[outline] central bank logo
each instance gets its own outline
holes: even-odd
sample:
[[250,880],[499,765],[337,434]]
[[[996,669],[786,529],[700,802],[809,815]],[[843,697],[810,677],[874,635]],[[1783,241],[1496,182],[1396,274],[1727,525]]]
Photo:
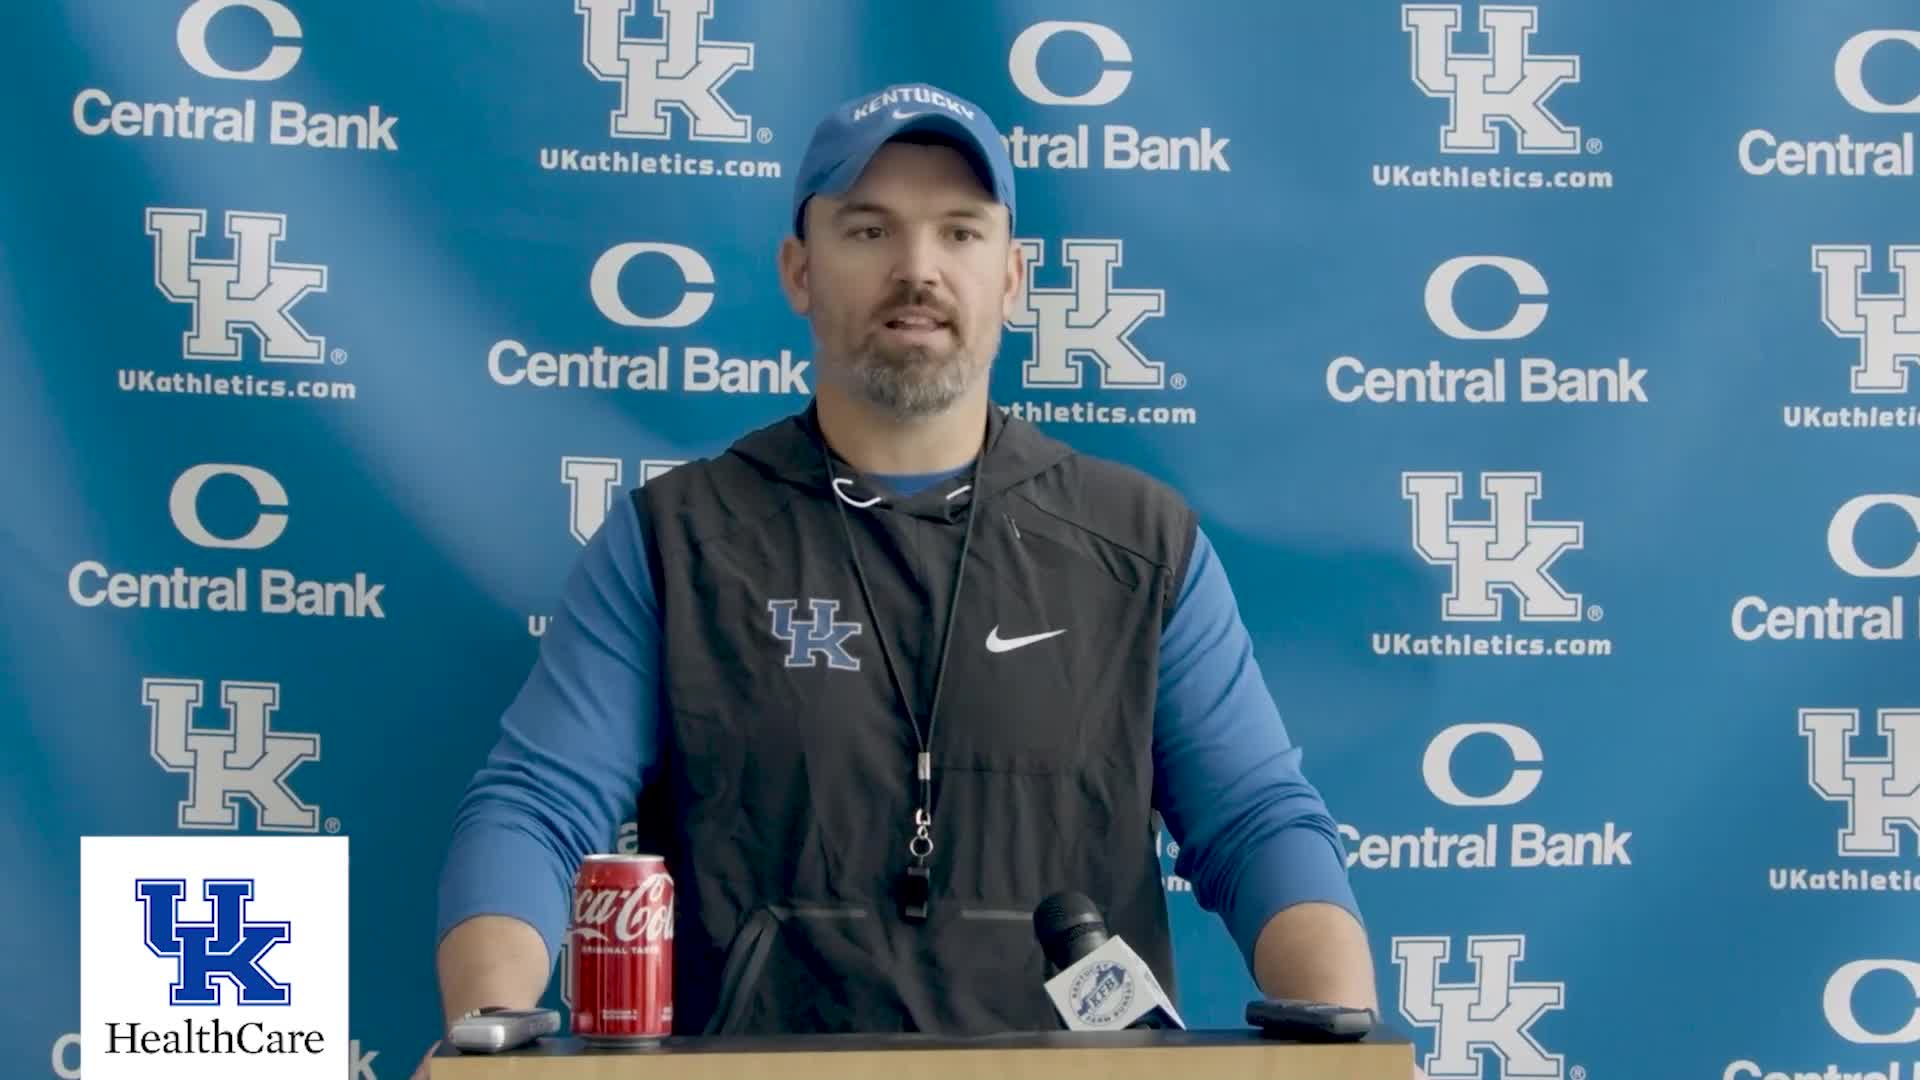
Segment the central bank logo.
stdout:
[[[1452,806],[1508,806],[1524,801],[1539,785],[1543,774],[1539,766],[1544,759],[1539,741],[1526,729],[1512,724],[1480,723],[1455,725],[1444,730],[1431,741],[1422,758],[1422,776],[1429,789],[1439,801]],[[1493,736],[1504,743],[1511,755],[1514,765],[1505,784],[1495,792],[1480,796],[1469,795],[1456,783],[1453,773],[1453,760],[1461,744],[1475,735]]]
[[[736,357],[704,345],[671,346],[659,340],[645,340],[642,347],[611,347],[598,343],[585,351],[556,351],[534,348],[513,337],[496,340],[486,357],[488,376],[499,386],[628,391],[669,391],[804,395],[811,392],[805,378],[810,361],[797,359],[790,349],[781,348],[777,357]],[[612,325],[656,332],[688,329],[700,325],[717,300],[715,270],[703,253],[685,245],[650,240],[617,243],[600,254],[586,274],[585,293],[601,316]],[[643,277],[656,283],[652,289],[635,288],[630,279]],[[671,282],[662,290],[657,282],[663,275]]]
[[[320,809],[301,800],[289,785],[290,774],[304,762],[321,760],[320,736],[274,729],[272,718],[280,703],[281,685],[268,682],[220,681],[219,704],[227,714],[224,728],[194,724],[195,714],[204,704],[205,684],[199,679],[147,678],[142,681],[142,698],[150,713],[150,754],[165,770],[187,777],[187,797],[179,803],[177,824],[180,829],[230,831],[239,829],[239,803],[251,804],[256,829],[263,832],[315,833],[321,829]],[[328,819],[328,832],[337,831],[338,822]]]
[[[1146,319],[1165,314],[1165,289],[1115,287],[1115,272],[1124,267],[1123,241],[1116,239],[1067,238],[1061,243],[1068,284],[1064,287],[1035,287],[1034,272],[1047,263],[1043,240],[1019,238],[1016,242],[1027,269],[1006,329],[1030,334],[1031,354],[1021,367],[1022,385],[1029,388],[1083,388],[1088,364],[1096,370],[1100,389],[1164,389],[1169,383],[1164,363],[1149,358],[1129,338]],[[1172,381],[1176,389],[1184,382],[1177,376]]]
[[[1371,366],[1355,355],[1337,356],[1324,372],[1328,397],[1343,403],[1406,404],[1410,403],[1529,404],[1642,404],[1647,402],[1646,371],[1622,356],[1611,367],[1585,368],[1559,364],[1551,357],[1523,354],[1511,368],[1506,355],[1499,353],[1459,366],[1447,366],[1437,357],[1418,367]],[[1549,314],[1548,280],[1534,264],[1511,255],[1459,255],[1444,260],[1428,274],[1422,295],[1424,309],[1434,328],[1454,341],[1519,341],[1538,331]],[[1472,325],[1461,313],[1458,298],[1463,280],[1477,271],[1498,273],[1515,294],[1514,304],[1498,325]],[[1484,324],[1495,320],[1475,318]]]
[[737,113],[721,93],[721,88],[735,72],[754,69],[754,44],[710,39],[706,29],[717,0],[652,0],[652,14],[660,19],[659,37],[625,37],[626,20],[634,14],[637,0],[575,0],[575,11],[585,17],[583,63],[597,79],[618,84],[621,104],[611,114],[610,134],[618,138],[663,140],[675,137],[675,115],[681,118],[687,137],[696,141],[743,143],[753,139],[752,117]]
[[1886,754],[1876,756],[1850,753],[1850,744],[1862,726],[1858,709],[1801,709],[1799,715],[1800,730],[1807,743],[1809,785],[1821,798],[1846,806],[1846,825],[1838,831],[1838,853],[1843,856],[1894,858],[1901,854],[1900,831],[1908,833],[1912,854],[1920,854],[1920,709],[1881,709],[1876,716],[1876,730],[1885,742]]
[[[1429,1080],[1491,1080],[1495,1077],[1558,1080],[1566,1075],[1563,1055],[1547,1052],[1529,1029],[1549,1010],[1564,1008],[1565,982],[1519,982],[1518,969],[1526,954],[1525,935],[1474,935],[1467,938],[1467,950],[1475,975],[1469,983],[1442,983],[1440,970],[1450,957],[1452,937],[1393,937],[1392,957],[1399,970],[1399,1011],[1410,1024],[1434,1030],[1433,1048],[1420,1064]],[[1496,1074],[1484,1071],[1485,1053],[1497,1056],[1501,1064]]]
[[[1737,160],[1742,171],[1752,177],[1778,177],[1911,178],[1916,175],[1915,133],[1911,130],[1858,137],[1850,133],[1822,134],[1813,138],[1783,137],[1764,126],[1745,131],[1737,143]],[[1882,83],[1881,91],[1892,91],[1893,101],[1866,84],[1869,56],[1888,44],[1904,45],[1909,50],[1920,49],[1920,31],[1905,29],[1873,29],[1855,33],[1840,44],[1829,67],[1838,98],[1862,114],[1920,114],[1920,92],[1900,102],[1897,91]],[[1871,63],[1884,66],[1894,58],[1884,57]],[[1904,66],[1912,58],[1900,56]]]
[[1581,149],[1580,128],[1565,125],[1548,107],[1548,99],[1563,84],[1580,81],[1580,62],[1578,56],[1535,54],[1532,46],[1540,15],[1537,6],[1482,4],[1478,10],[1478,26],[1488,42],[1485,53],[1468,53],[1457,50],[1455,36],[1463,24],[1463,7],[1457,4],[1410,4],[1402,7],[1402,28],[1411,36],[1412,78],[1423,94],[1448,101],[1449,118],[1440,135],[1440,151],[1451,154],[1494,154],[1503,151],[1503,130],[1511,134],[1517,152],[1524,154],[1577,154]]
[[1442,618],[1448,621],[1498,621],[1506,616],[1506,601],[1517,600],[1521,621],[1570,621],[1582,618],[1581,595],[1565,590],[1549,571],[1564,552],[1583,548],[1584,524],[1576,521],[1547,521],[1535,519],[1535,504],[1542,494],[1542,475],[1536,472],[1482,473],[1479,492],[1491,510],[1487,520],[1463,520],[1458,507],[1465,480],[1460,472],[1403,473],[1402,495],[1411,505],[1413,546],[1428,564],[1449,568],[1451,584],[1441,600]]
[[1887,264],[1898,284],[1892,294],[1871,294],[1864,292],[1863,276],[1873,268],[1873,250],[1863,245],[1815,245],[1812,249],[1813,268],[1820,278],[1820,309],[1822,321],[1835,336],[1858,343],[1850,374],[1850,390],[1855,394],[1903,394],[1909,392],[1909,368],[1920,367],[1920,245],[1895,245],[1888,247]]
[[800,601],[793,599],[768,600],[767,608],[770,614],[770,630],[773,637],[788,646],[784,665],[789,668],[815,668],[824,660],[827,667],[837,670],[860,671],[860,661],[846,649],[846,640],[862,632],[862,623],[837,621],[838,600],[813,598],[808,601],[810,617],[804,620],[794,617]]
[[282,260],[278,248],[288,231],[287,215],[261,212],[229,211],[224,218],[223,234],[233,253],[226,258],[206,254],[207,212],[198,209],[148,208],[145,231],[154,239],[155,285],[168,300],[189,306],[191,327],[183,336],[183,356],[189,360],[240,361],[243,333],[257,341],[259,358],[268,363],[319,364],[325,357],[325,338],[307,332],[291,311],[308,294],[326,291],[328,272],[325,265]]
[[[177,961],[177,976],[169,991],[170,1006],[196,1005],[283,1006],[292,1004],[290,985],[277,981],[261,964],[273,946],[291,939],[291,928],[288,921],[266,921],[252,918],[248,909],[255,888],[253,879],[205,880],[202,894],[212,908],[213,919],[204,923],[181,920],[178,907],[187,887],[184,879],[141,879],[136,880],[136,896],[144,911],[144,944],[156,956]],[[237,992],[234,1001],[222,992],[223,984]]]
[[[1833,594],[1820,602],[1782,602],[1759,593],[1742,596],[1732,605],[1730,630],[1740,641],[1909,641],[1908,596],[1896,592],[1880,601],[1857,602]],[[1920,497],[1895,493],[1873,493],[1852,497],[1838,507],[1823,529],[1826,549],[1834,566],[1850,577],[1864,579],[1920,579]],[[1814,528],[1804,528],[1802,535],[1811,541]],[[1904,557],[1892,554],[1910,542]]]

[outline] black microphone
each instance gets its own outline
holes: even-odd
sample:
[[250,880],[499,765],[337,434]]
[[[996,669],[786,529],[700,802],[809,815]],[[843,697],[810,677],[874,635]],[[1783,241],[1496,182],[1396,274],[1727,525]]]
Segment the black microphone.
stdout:
[[1146,962],[1120,938],[1109,934],[1103,917],[1091,899],[1078,892],[1059,892],[1044,899],[1034,911],[1035,934],[1048,960],[1058,972],[1043,987],[1068,1030],[1117,1030],[1132,1027],[1185,1029],[1185,1025]]

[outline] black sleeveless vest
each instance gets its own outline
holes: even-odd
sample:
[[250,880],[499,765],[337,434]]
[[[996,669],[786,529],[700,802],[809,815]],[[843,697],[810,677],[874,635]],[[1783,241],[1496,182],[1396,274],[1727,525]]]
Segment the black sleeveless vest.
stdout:
[[[677,886],[674,1033],[917,1032],[976,1034],[1061,1027],[1042,986],[1051,970],[1033,933],[1033,908],[1052,892],[1083,891],[1174,994],[1171,945],[1154,835],[1151,741],[1160,637],[1190,557],[1195,517],[1172,490],[1124,466],[1081,454],[992,407],[980,469],[910,498],[894,498],[835,456],[832,483],[813,407],[741,438],[718,457],[686,463],[634,490],[662,621],[662,758],[637,807],[641,850],[664,853]],[[897,889],[914,826],[916,739],[878,644],[883,632],[923,729],[968,513],[975,515],[932,741],[931,905],[925,922],[903,919]],[[855,550],[876,610],[868,610],[855,569]]]

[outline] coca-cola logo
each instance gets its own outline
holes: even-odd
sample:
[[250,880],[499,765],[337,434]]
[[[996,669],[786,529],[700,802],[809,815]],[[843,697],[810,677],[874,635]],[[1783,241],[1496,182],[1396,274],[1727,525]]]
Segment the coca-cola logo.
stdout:
[[666,873],[655,873],[633,888],[588,888],[576,894],[573,918],[575,936],[584,941],[617,941],[624,944],[670,941],[673,937],[673,920],[669,893],[671,880]]

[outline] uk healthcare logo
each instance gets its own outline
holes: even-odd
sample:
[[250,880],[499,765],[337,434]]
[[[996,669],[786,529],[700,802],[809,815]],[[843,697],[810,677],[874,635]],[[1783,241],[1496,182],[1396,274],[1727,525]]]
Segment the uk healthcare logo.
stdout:
[[[1008,53],[1008,71],[1015,88],[1035,105],[1084,109],[1101,108],[1117,102],[1134,80],[1133,53],[1126,39],[1114,27],[1087,21],[1043,20],[1026,27],[1015,38]],[[1015,169],[1086,170],[1205,173],[1232,171],[1225,153],[1231,140],[1217,137],[1207,125],[1191,136],[1143,133],[1135,126],[1122,123],[1077,123],[1068,131],[1032,130],[1016,121],[1001,138]],[[1057,72],[1051,79],[1042,75],[1042,54],[1052,42],[1063,39],[1057,50],[1095,51],[1100,61],[1099,75],[1088,86],[1077,90]]]
[[[527,345],[515,337],[502,337],[490,347],[486,359],[488,376],[496,385],[518,389],[746,394],[811,394],[805,377],[811,361],[797,359],[791,349],[782,348],[775,357],[739,357],[707,344],[670,345],[653,335],[698,327],[717,301],[716,273],[705,254],[687,245],[653,240],[619,242],[598,255],[586,276],[585,293],[601,316],[611,325],[648,331],[638,347],[609,346],[598,341],[585,350],[550,349]],[[656,282],[663,276],[674,283],[663,290],[656,285],[641,299],[629,282],[642,276]]]
[[[1326,367],[1325,384],[1330,398],[1343,404],[1507,404],[1646,404],[1645,371],[1623,355],[1610,367],[1586,368],[1560,364],[1550,357],[1523,355],[1511,368],[1507,356],[1496,354],[1478,363],[1447,365],[1437,358],[1417,367],[1374,366],[1353,355],[1338,356]],[[1507,255],[1462,255],[1445,259],[1428,274],[1422,294],[1425,313],[1436,330],[1455,341],[1518,341],[1528,338],[1545,323],[1549,310],[1548,280],[1531,261]],[[1462,315],[1458,298],[1462,280],[1478,271],[1492,271],[1504,278],[1517,297],[1512,310],[1498,326],[1474,326]]]
[[[370,1076],[373,1056],[348,1037],[349,883],[348,840],[342,837],[195,836],[84,836],[81,841],[81,1029],[73,1039],[81,1052],[78,1073],[94,1080],[239,1080],[265,1076],[295,1080],[335,1080],[343,1074]],[[56,1046],[55,1072],[64,1073]]]
[[[378,104],[342,114],[318,110],[296,100],[270,100],[264,110],[254,97],[209,105],[182,94],[164,101],[118,100],[104,88],[90,87],[78,92],[71,105],[71,121],[82,134],[253,144],[260,141],[263,123],[268,146],[328,150],[397,151],[396,116],[383,114]],[[304,55],[303,27],[293,9],[279,0],[196,0],[184,7],[174,27],[173,41],[187,68],[209,79],[247,84],[276,82],[290,74]],[[208,42],[218,21],[224,33],[246,27],[249,21],[267,33],[247,66],[230,66],[215,56]],[[129,63],[120,70],[138,70],[142,65]]]
[[1420,1064],[1429,1080],[1490,1080],[1484,1070],[1483,1051],[1497,1056],[1501,1063],[1497,1077],[1558,1080],[1566,1075],[1563,1055],[1548,1052],[1530,1030],[1547,1011],[1565,1008],[1565,982],[1520,982],[1516,976],[1526,956],[1526,935],[1469,935],[1466,948],[1475,974],[1469,983],[1442,983],[1441,967],[1450,959],[1453,937],[1393,937],[1392,957],[1399,970],[1399,1011],[1410,1024],[1433,1030],[1433,1048]]
[[188,884],[182,879],[142,879],[136,881],[136,896],[144,910],[145,944],[154,955],[175,960],[178,974],[169,991],[169,1005],[222,1005],[228,998],[223,989],[234,990],[235,1003],[242,1005],[290,1005],[292,987],[276,980],[261,964],[272,947],[291,938],[289,922],[254,919],[249,910],[255,882],[249,878],[205,881],[202,894],[213,910],[213,920],[204,923],[182,920],[178,908]]
[[[1744,132],[1737,145],[1738,165],[1747,176],[1769,178],[1832,177],[1862,179],[1915,177],[1915,133],[1910,129],[1889,137],[1859,136],[1846,132],[1809,138],[1784,137],[1763,126]],[[1878,90],[1867,86],[1866,71],[1870,62],[1884,69],[1894,60],[1909,61],[1911,56],[1889,57],[1884,51],[1889,45],[1897,53],[1920,49],[1920,30],[1867,29],[1850,35],[1834,53],[1830,68],[1838,99],[1853,109],[1868,115],[1920,114],[1920,92],[1902,101],[1896,88],[1882,84]]]
[[[1558,579],[1556,565],[1565,553],[1584,548],[1585,523],[1575,520],[1549,520],[1536,516],[1536,504],[1544,494],[1544,478],[1540,472],[1484,472],[1477,491],[1489,510],[1485,519],[1466,518],[1459,506],[1467,480],[1462,472],[1406,472],[1401,475],[1401,494],[1410,509],[1413,551],[1428,565],[1447,569],[1449,586],[1441,593],[1438,615],[1446,623],[1498,623],[1513,617],[1522,623],[1567,623],[1599,620],[1605,614],[1598,606],[1583,606],[1583,595],[1567,590]],[[1375,654],[1394,656],[1610,656],[1613,644],[1605,639],[1520,637],[1509,634],[1483,635],[1469,632],[1426,635],[1390,631],[1371,634]]]
[[795,617],[799,603],[798,599],[772,599],[766,604],[770,615],[770,631],[773,637],[788,646],[784,662],[787,668],[817,668],[822,661],[831,670],[860,671],[860,661],[845,647],[848,639],[861,633],[863,628],[859,622],[841,622],[836,617],[840,602],[832,599],[812,598],[808,602],[810,615],[805,621]]
[[[755,127],[751,115],[738,110],[726,91],[736,73],[755,70],[755,43],[724,39],[712,33],[710,23],[721,0],[652,0],[651,13],[658,21],[658,37],[632,36],[637,0],[575,0],[573,12],[582,18],[582,64],[593,78],[618,88],[618,103],[607,116],[606,133],[622,142],[663,143],[675,141],[716,146],[766,144],[774,137],[766,127]],[[538,155],[542,168],[550,171],[686,177],[723,177],[778,180],[783,175],[780,161],[708,157],[667,148],[655,151],[614,148],[543,147]]]
[[[1423,96],[1447,103],[1447,121],[1439,128],[1437,150],[1445,156],[1489,157],[1504,154],[1569,157],[1602,150],[1599,139],[1583,140],[1581,127],[1563,121],[1554,98],[1563,87],[1581,81],[1581,60],[1577,54],[1547,52],[1536,48],[1542,20],[1539,5],[1478,4],[1475,26],[1485,42],[1485,51],[1473,52],[1461,43],[1468,17],[1462,4],[1403,4],[1399,26],[1410,54],[1411,82]],[[1384,187],[1476,189],[1612,188],[1613,176],[1607,171],[1378,163],[1372,166],[1373,184]]]
[[[187,795],[178,805],[177,826],[187,830],[237,831],[241,825],[240,804],[250,805],[255,830],[272,833],[316,833],[323,827],[319,808],[302,800],[290,785],[291,775],[301,764],[321,760],[321,736],[276,728],[272,720],[282,701],[280,683],[224,680],[217,684],[218,704],[227,718],[223,728],[195,724],[195,715],[207,702],[205,681],[198,679],[151,677],[142,679],[142,700],[150,712],[150,755],[163,769],[186,777]],[[329,818],[325,823],[327,832],[338,832],[339,821]]]

